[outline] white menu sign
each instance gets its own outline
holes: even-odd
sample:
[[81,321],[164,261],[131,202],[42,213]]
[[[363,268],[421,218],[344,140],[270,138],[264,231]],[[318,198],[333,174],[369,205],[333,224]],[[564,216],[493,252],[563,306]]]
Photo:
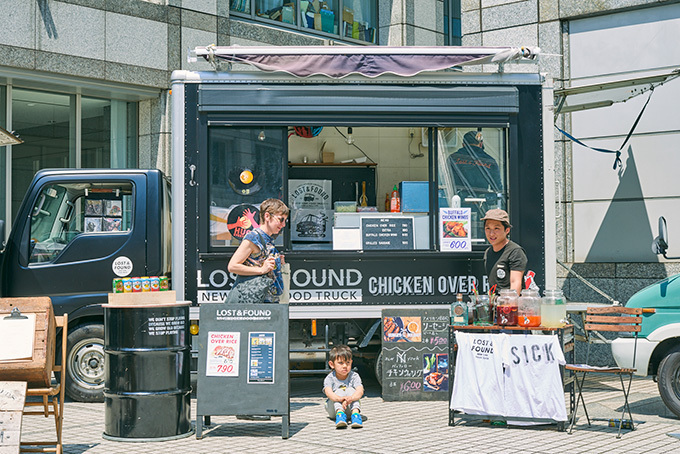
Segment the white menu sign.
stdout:
[[471,239],[471,208],[440,208],[439,219],[440,251],[445,252],[463,252],[472,250]]

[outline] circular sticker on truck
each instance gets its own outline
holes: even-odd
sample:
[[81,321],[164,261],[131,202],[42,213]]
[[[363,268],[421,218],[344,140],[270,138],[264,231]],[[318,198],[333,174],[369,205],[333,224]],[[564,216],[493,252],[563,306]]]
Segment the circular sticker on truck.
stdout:
[[124,277],[131,274],[133,268],[133,264],[131,260],[125,256],[121,256],[116,258],[113,262],[112,267],[113,273],[120,277]]

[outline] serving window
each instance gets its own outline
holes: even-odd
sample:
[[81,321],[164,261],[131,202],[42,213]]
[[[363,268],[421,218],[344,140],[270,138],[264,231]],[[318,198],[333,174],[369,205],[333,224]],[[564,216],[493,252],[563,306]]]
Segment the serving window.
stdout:
[[[244,127],[223,126],[209,128],[208,141],[209,154],[210,246],[212,250],[237,246],[248,229],[259,226],[259,204],[268,197],[282,198],[291,209],[287,231],[276,242],[295,251],[369,251],[440,250],[442,234],[439,212],[441,208],[469,208],[469,216],[465,224],[457,225],[448,234],[468,233],[473,245],[483,246],[485,239],[481,218],[488,208],[507,208],[507,128],[469,127],[460,128],[309,126],[285,127]],[[396,187],[399,198],[399,209],[392,208],[392,195]]]

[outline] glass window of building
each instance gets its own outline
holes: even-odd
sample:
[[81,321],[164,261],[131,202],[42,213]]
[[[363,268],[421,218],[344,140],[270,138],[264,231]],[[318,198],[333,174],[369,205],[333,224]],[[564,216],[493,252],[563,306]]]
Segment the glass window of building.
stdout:
[[137,167],[138,107],[136,102],[88,97],[77,94],[67,94],[28,89],[14,86],[10,91],[3,87],[2,93],[9,92],[1,106],[11,105],[12,113],[11,127],[25,142],[12,147],[11,158],[11,169],[0,168],[4,175],[11,174],[11,201],[3,199],[0,204],[11,204],[11,219],[15,216],[30,182],[37,171],[46,168],[133,168]]
[[461,0],[444,0],[444,44],[448,46],[460,46],[462,42],[461,11]]
[[295,29],[323,36],[330,36],[351,42],[372,43],[377,43],[378,8],[378,0],[233,0],[230,4],[230,10],[234,18],[242,17]]

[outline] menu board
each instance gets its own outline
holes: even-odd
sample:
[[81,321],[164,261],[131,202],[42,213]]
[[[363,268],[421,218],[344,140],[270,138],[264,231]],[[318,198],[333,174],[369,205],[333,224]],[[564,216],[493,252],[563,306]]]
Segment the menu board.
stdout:
[[383,218],[371,217],[362,217],[361,221],[362,241],[362,249],[366,250],[373,249],[397,249],[414,250],[414,238],[413,217],[387,217]]
[[450,309],[384,309],[382,313],[382,393],[384,401],[415,400],[448,400],[449,380],[448,329],[450,318]]
[[248,365],[249,369],[247,383],[274,383],[275,339],[275,332],[249,332]]

